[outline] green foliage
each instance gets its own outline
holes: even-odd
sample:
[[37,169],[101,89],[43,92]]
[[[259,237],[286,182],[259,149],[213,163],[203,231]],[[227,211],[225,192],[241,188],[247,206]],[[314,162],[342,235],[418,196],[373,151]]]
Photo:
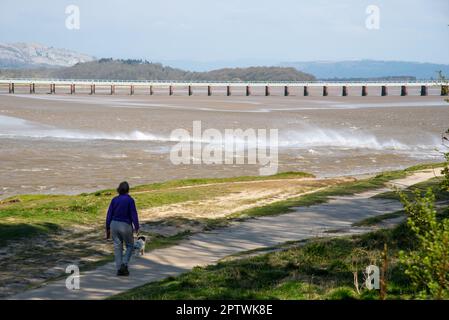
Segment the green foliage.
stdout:
[[[446,164],[442,170],[441,172],[443,175],[443,180],[441,184],[441,190],[449,192],[449,153],[447,153],[444,155],[446,160]],[[449,129],[447,132],[447,133],[449,137]]]
[[[438,299],[449,298],[449,218],[438,219],[437,212],[435,205],[435,195],[430,187],[424,195],[419,190],[415,190],[411,198],[404,193],[400,195],[401,201],[408,216],[407,224],[414,234],[417,239],[418,245],[416,250],[407,252],[400,252],[400,260],[405,268],[405,273],[411,280],[414,286],[418,291],[417,297]],[[447,162],[442,172],[444,176],[443,182],[441,184],[441,189],[448,192],[449,180],[448,164]],[[449,154],[445,154],[445,158],[449,162]]]
[[403,203],[404,209],[408,216],[408,224],[411,229],[418,235],[422,235],[429,231],[431,222],[436,219],[435,200],[435,196],[432,190],[429,188],[423,196],[418,188],[414,190],[412,199],[403,193],[400,194],[401,202]]

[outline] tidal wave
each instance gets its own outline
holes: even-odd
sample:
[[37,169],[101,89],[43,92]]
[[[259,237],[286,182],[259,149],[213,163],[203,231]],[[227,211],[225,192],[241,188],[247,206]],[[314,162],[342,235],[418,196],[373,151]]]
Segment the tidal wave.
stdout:
[[400,142],[394,139],[382,140],[371,134],[359,132],[355,133],[349,131],[328,129],[315,128],[302,131],[289,131],[283,134],[283,137],[280,142],[281,147],[307,148],[314,147],[346,148],[351,149],[357,148],[366,149],[383,150],[387,149],[394,150],[409,150],[413,147]]
[[[432,150],[440,145],[439,138],[431,135],[422,137],[420,143],[409,144],[393,139],[382,139],[371,133],[360,130],[322,128],[304,123],[300,128],[293,130],[280,130],[278,144],[279,148],[290,148],[310,150],[311,148],[350,149],[393,150],[403,151]],[[190,139],[176,138],[165,135],[136,130],[129,132],[122,132],[112,133],[62,129],[41,125],[18,118],[4,116],[0,116],[0,137],[42,139],[90,140],[136,141],[172,142],[187,141],[206,143],[217,143],[217,141],[204,137],[199,139],[192,137]],[[235,137],[234,142],[237,147],[248,146],[248,147],[257,146],[257,137],[252,137],[248,140],[241,137]],[[220,143],[227,144],[225,139]]]

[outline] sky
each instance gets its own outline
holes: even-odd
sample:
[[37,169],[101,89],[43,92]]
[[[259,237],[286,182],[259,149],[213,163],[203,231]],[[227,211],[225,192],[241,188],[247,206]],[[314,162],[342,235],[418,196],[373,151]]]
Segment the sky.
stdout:
[[[309,1],[299,0],[133,0],[0,0],[0,42],[36,42],[55,47],[71,49],[97,57],[130,58],[139,58],[162,62],[179,61],[206,63],[216,61],[238,62],[245,61],[268,63],[295,61],[370,59],[381,60],[398,60],[449,64],[449,0],[356,0],[330,1],[320,0]],[[79,29],[68,29],[65,21],[71,17],[65,12],[68,5],[76,5],[79,9]],[[372,15],[365,10],[371,5],[378,7],[378,28],[367,28],[366,21],[374,21]]]

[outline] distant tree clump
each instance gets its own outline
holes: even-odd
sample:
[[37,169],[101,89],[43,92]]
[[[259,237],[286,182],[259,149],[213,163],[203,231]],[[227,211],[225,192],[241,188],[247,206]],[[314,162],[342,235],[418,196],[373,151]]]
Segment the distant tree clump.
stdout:
[[308,81],[315,80],[315,77],[309,74],[304,73],[290,67],[250,67],[248,68],[228,68],[199,73],[193,73],[189,75],[192,80],[202,80],[211,81],[217,79],[224,81],[301,81]]
[[191,72],[140,59],[123,59],[103,58],[95,61],[83,63],[78,63],[72,67],[60,68],[49,68],[14,70],[0,70],[0,77],[5,78],[19,78],[17,77],[42,78],[73,79],[99,79],[122,80],[163,80],[186,81],[307,81],[316,80],[313,75],[307,74],[290,67],[261,67],[239,68],[228,68],[204,72]]

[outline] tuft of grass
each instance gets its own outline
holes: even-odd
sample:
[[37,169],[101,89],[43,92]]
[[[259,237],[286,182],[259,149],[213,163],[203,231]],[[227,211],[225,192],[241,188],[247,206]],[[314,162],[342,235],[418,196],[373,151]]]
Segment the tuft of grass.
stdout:
[[145,246],[145,251],[149,251],[161,248],[172,246],[177,244],[191,235],[191,232],[187,230],[187,231],[180,232],[174,235],[170,236],[155,235],[150,239]]
[[[435,195],[437,201],[449,201],[449,194],[440,188],[440,184],[443,178],[439,177],[436,177],[420,183],[419,183],[409,187],[404,190],[402,190],[407,196],[411,196],[414,190],[418,189],[424,193],[430,188]],[[380,198],[389,199],[400,200],[399,194],[395,191],[386,192],[375,196],[375,197]]]
[[[226,178],[200,178],[186,179],[166,181],[167,182],[154,183],[146,185],[142,185],[131,188],[131,192],[142,192],[156,190],[170,189],[183,187],[196,186],[207,184],[231,183],[234,182],[257,181],[264,180],[289,179],[312,178],[316,177],[312,174],[303,172],[296,172],[291,171],[287,172],[284,172],[273,175],[267,176],[242,176]],[[112,190],[106,190],[110,192]]]
[[13,239],[29,237],[44,236],[50,233],[54,233],[61,230],[60,226],[56,224],[47,222],[41,223],[35,223],[31,224],[21,223],[12,223],[10,224],[0,223],[0,247],[6,245],[8,240]]
[[376,225],[386,220],[393,219],[400,217],[405,216],[405,212],[401,209],[400,211],[379,215],[361,220],[352,224],[355,227],[371,226]]

